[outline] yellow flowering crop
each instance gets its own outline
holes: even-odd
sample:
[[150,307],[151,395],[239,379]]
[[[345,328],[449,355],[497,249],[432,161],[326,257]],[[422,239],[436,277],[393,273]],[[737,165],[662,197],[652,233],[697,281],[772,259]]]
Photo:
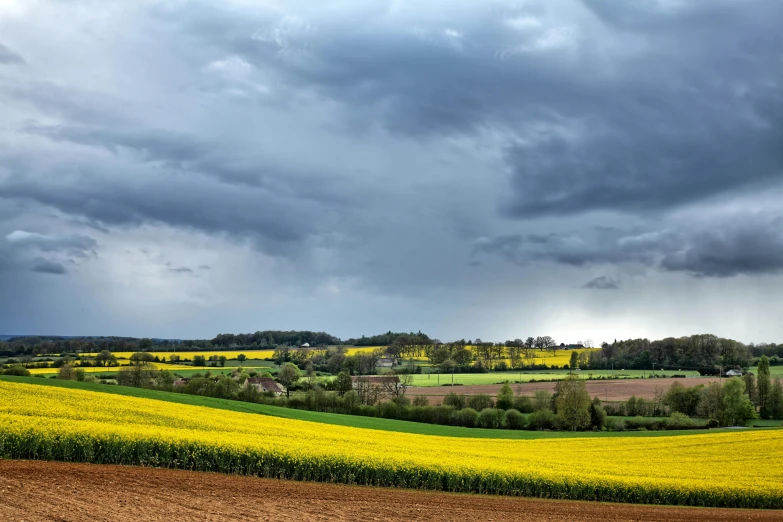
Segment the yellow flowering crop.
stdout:
[[[153,356],[164,357],[168,360],[172,355],[176,355],[183,359],[187,359],[192,360],[194,356],[202,355],[208,358],[212,356],[219,356],[223,355],[229,359],[236,359],[239,354],[244,354],[249,359],[265,359],[273,357],[274,350],[237,350],[225,351],[203,350],[201,351],[154,351],[148,352]],[[358,353],[369,353],[379,347],[359,347],[357,348],[346,348],[347,355],[354,355]],[[119,359],[129,359],[134,352],[112,352]],[[85,353],[84,355],[89,357],[97,355],[96,353]],[[298,350],[295,347],[290,350]],[[312,349],[317,351],[320,349]]]
[[147,465],[297,479],[469,492],[612,501],[741,507],[783,508],[783,468],[777,464],[783,459],[783,430],[747,431],[682,436],[516,440],[454,438],[390,432],[308,422],[87,391],[0,381],[0,457],[48,459]]

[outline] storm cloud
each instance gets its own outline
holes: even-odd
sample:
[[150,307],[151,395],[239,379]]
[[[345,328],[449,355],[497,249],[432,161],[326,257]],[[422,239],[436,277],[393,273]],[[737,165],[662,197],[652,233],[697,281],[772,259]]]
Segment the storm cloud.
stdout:
[[[0,303],[0,330],[92,333],[95,323],[120,330],[112,334],[191,337],[266,327],[321,329],[346,337],[396,329],[425,331],[443,339],[524,337],[547,329],[559,340],[703,332],[718,324],[724,336],[783,335],[775,320],[783,305],[760,306],[756,289],[783,292],[783,40],[780,36],[783,4],[777,0],[698,2],[579,0],[468,2],[348,1],[337,6],[308,1],[160,3],[106,1],[83,10],[45,0],[0,7],[0,282],[19,296],[21,309]],[[749,309],[745,322],[716,305],[699,316],[679,300],[671,311],[650,310],[640,295],[688,291],[718,303],[730,299]],[[56,296],[75,296],[94,308],[62,309]],[[599,317],[590,299],[605,301]],[[554,310],[540,303],[562,303]]]

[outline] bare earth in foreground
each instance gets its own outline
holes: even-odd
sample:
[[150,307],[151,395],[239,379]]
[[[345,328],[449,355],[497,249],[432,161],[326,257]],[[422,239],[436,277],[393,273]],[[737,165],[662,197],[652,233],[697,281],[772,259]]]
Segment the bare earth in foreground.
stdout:
[[[591,397],[597,396],[603,401],[627,401],[633,394],[637,397],[654,398],[656,388],[666,391],[675,380],[686,386],[705,385],[717,379],[706,377],[688,378],[628,379],[606,380],[586,380],[586,388]],[[489,385],[441,386],[427,387],[412,387],[407,390],[409,396],[422,395],[428,396],[430,404],[441,404],[445,396],[451,392],[468,395],[485,394],[496,396],[502,384],[491,384]],[[515,394],[520,395],[533,396],[537,390],[546,390],[553,392],[557,382],[532,382],[528,383],[510,385]],[[513,381],[515,376],[510,371],[506,379]]]
[[534,521],[563,521],[582,520],[607,522],[616,521],[764,521],[783,520],[783,511],[764,511],[692,508],[542,500],[442,493],[285,481],[164,469],[33,461],[0,461],[0,520],[27,521],[152,521],[219,520],[457,520],[461,522],[521,520]]

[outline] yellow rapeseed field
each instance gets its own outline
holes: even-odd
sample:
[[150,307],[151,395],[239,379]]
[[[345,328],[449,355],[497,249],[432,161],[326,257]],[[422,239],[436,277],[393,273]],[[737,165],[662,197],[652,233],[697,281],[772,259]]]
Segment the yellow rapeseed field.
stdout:
[[457,491],[613,501],[745,507],[783,507],[783,467],[777,465],[783,457],[783,431],[777,430],[679,436],[518,440],[452,438],[399,433],[322,424],[86,391],[0,381],[0,458],[33,458],[161,466],[298,479]]
[[[190,370],[213,371],[231,369],[230,367],[194,366],[188,366],[180,364],[156,363],[152,363],[153,368],[159,370],[168,370],[173,371]],[[99,367],[77,367],[75,368],[83,370],[87,373],[104,373],[117,372],[121,369],[131,365],[126,361],[119,366]],[[49,375],[58,374],[59,368],[29,368],[31,375]],[[252,364],[245,367],[251,369]],[[257,368],[258,371],[264,368]]]
[[[208,358],[214,355],[219,356],[223,355],[229,359],[236,359],[239,354],[244,354],[249,359],[265,359],[273,357],[274,350],[238,350],[224,351],[204,350],[202,351],[154,351],[148,352],[154,357],[166,358],[168,360],[172,355],[176,355],[183,359],[187,359],[192,360],[194,356],[202,355]],[[353,355],[357,353],[368,353],[379,347],[360,347],[358,348],[346,348],[347,355]],[[134,352],[112,352],[119,359],[129,359]],[[84,355],[90,357],[97,355],[96,353],[85,353]],[[296,351],[296,348],[291,349]]]

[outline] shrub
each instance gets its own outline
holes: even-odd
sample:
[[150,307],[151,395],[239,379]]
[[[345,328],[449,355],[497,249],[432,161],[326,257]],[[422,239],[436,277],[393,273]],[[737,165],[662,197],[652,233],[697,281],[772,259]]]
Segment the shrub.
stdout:
[[476,395],[470,396],[467,399],[467,406],[479,411],[489,408],[493,408],[493,400],[489,395],[481,394]]
[[398,407],[398,405],[394,402],[382,402],[380,409],[381,410],[380,417],[388,419],[394,419],[398,418],[398,409],[403,409]]
[[426,406],[429,404],[429,400],[427,396],[421,395],[414,396],[414,397],[412,402],[413,406]]
[[692,428],[694,423],[692,419],[686,415],[682,413],[678,412],[673,412],[664,422],[666,429],[685,429]]
[[550,409],[540,409],[530,415],[528,425],[529,429],[534,430],[544,430],[553,429],[555,425],[555,415]]
[[76,377],[76,373],[73,367],[69,364],[63,364],[58,371],[57,378],[64,380],[74,380]]
[[452,415],[453,423],[456,425],[466,427],[475,427],[478,414],[476,411],[471,408],[465,408],[453,411]]
[[1,372],[5,375],[14,376],[20,376],[27,377],[31,375],[28,369],[20,365],[14,365]]
[[491,429],[499,428],[501,425],[503,417],[503,410],[489,407],[479,411],[477,422],[478,426],[482,428]]
[[659,430],[664,427],[664,423],[656,419],[652,418],[648,418],[640,416],[635,417],[625,421],[626,429],[633,430]]
[[614,417],[607,417],[605,423],[605,427],[610,431],[621,431],[625,430],[625,422],[621,419]]
[[523,413],[532,413],[534,410],[534,406],[532,401],[529,397],[525,396],[519,396],[514,398],[513,405],[513,409]]
[[455,409],[459,410],[466,407],[466,399],[465,395],[459,395],[453,392],[448,393],[443,400],[443,404],[447,406],[451,406]]
[[524,429],[526,424],[526,420],[524,415],[515,409],[508,409],[505,414],[505,422],[506,426],[510,429]]

